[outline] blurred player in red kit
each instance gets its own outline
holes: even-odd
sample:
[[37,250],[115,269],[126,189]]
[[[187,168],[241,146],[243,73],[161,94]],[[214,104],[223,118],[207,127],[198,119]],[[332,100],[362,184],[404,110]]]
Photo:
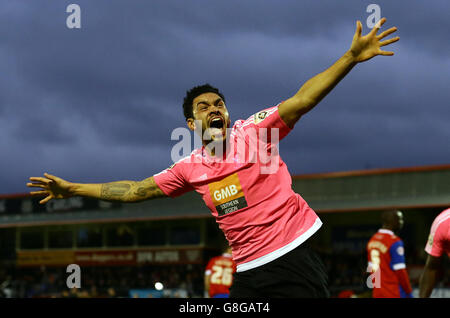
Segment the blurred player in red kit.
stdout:
[[219,256],[212,258],[208,263],[205,272],[205,290],[210,298],[229,298],[229,289],[232,284],[233,280],[233,275],[236,270],[236,265],[232,258],[232,253],[231,248],[227,246],[223,254]]
[[438,280],[438,274],[444,254],[447,254],[450,258],[450,208],[445,210],[436,217],[431,227],[430,234],[425,249],[428,255],[425,267],[420,279],[419,288],[419,296],[422,298],[426,298],[430,296]]
[[377,233],[372,236],[367,245],[367,249],[369,268],[371,272],[373,287],[372,298],[412,298],[412,290],[406,269],[405,256],[403,242],[394,232],[399,231],[403,226],[403,215],[401,211],[393,210],[382,212],[382,227]]

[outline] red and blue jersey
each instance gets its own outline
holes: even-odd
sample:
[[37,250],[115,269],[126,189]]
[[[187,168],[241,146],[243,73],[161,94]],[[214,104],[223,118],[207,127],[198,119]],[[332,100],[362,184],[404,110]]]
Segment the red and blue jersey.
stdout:
[[205,272],[206,275],[208,275],[209,283],[209,296],[212,298],[226,298],[229,294],[229,288],[231,287],[233,280],[233,275],[236,270],[236,265],[232,258],[231,254],[224,253],[223,255],[212,258],[208,263]]
[[406,265],[403,241],[390,230],[380,229],[377,233],[372,236],[367,245],[367,249],[369,268],[373,274],[372,277],[374,286],[372,296],[375,298],[402,298],[411,297],[411,288],[406,270]]

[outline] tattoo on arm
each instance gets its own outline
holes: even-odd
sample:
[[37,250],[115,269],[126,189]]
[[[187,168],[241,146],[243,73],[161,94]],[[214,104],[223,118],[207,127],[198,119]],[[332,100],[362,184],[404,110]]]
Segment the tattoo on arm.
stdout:
[[102,184],[101,191],[101,197],[100,199],[112,201],[133,202],[143,201],[143,200],[155,198],[162,197],[166,196],[160,189],[157,185],[152,177],[151,177],[138,182],[134,181],[121,181]]
[[143,187],[138,187],[134,193],[136,196],[141,197],[145,197],[147,193],[146,189]]
[[134,195],[138,197],[137,200],[141,200],[155,198],[165,196],[165,195],[159,188],[152,177],[144,180],[138,183],[138,185],[135,191],[134,190]]
[[110,183],[106,183],[102,185],[101,192],[101,199],[110,200],[114,200],[125,201],[130,190],[132,186],[131,181],[130,183],[126,182],[112,182]]

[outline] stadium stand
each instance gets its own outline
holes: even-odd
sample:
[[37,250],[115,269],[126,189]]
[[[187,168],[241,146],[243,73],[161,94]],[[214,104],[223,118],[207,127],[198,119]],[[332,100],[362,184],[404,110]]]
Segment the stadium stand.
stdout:
[[[26,194],[0,195],[0,297],[202,297],[204,268],[208,259],[219,254],[224,237],[198,195],[191,193],[176,199],[165,199],[128,205],[80,198],[52,201],[44,206],[38,204],[39,199]],[[409,273],[413,287],[417,288],[418,280],[425,261],[424,246],[432,220],[445,208],[450,206],[450,165],[331,173],[295,176],[292,185],[318,213],[324,224],[312,244],[322,257],[328,270],[330,291],[333,297],[341,295],[368,296],[365,247],[368,239],[379,227],[380,213],[385,209],[399,209],[404,212],[405,225],[402,231]],[[68,289],[66,283],[66,266],[72,263],[81,265],[81,289]],[[450,290],[450,267],[447,265],[440,288]],[[155,282],[159,282],[165,287],[161,290],[155,289]]]

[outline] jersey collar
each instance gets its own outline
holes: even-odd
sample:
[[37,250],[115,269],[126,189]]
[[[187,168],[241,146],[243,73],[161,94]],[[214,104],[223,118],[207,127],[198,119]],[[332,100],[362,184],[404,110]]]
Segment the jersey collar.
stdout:
[[394,232],[390,230],[386,229],[379,229],[378,232],[387,234],[394,235]]

